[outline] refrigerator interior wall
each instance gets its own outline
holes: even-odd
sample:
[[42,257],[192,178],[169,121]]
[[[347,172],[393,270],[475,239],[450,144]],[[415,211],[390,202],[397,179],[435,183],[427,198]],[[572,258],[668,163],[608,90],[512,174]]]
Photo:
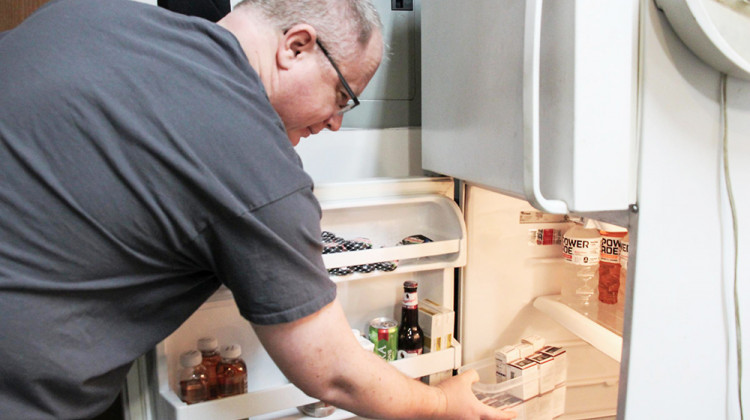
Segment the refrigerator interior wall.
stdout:
[[[462,270],[459,294],[460,323],[457,335],[462,343],[463,363],[469,363],[492,357],[494,350],[509,344],[517,344],[524,336],[539,335],[551,344],[559,344],[568,349],[573,356],[569,361],[565,419],[602,417],[616,414],[618,386],[620,349],[622,345],[622,319],[610,328],[602,328],[602,324],[581,315],[558,301],[562,282],[560,269],[563,264],[561,245],[530,245],[530,231],[538,229],[559,229],[562,233],[571,226],[571,222],[555,223],[520,223],[520,212],[538,213],[528,202],[504,195],[477,186],[467,185],[464,197],[464,216],[466,221],[468,242],[467,264]],[[613,341],[615,350],[606,353],[596,346]],[[607,309],[614,310],[613,305],[604,305]]]
[[[404,280],[419,281],[419,297],[433,300],[449,308],[453,306],[453,268],[465,262],[465,229],[459,208],[452,199],[453,183],[451,179],[422,178],[401,181],[385,180],[336,185],[323,185],[316,189],[323,211],[322,228],[344,238],[367,237],[373,241],[373,249],[326,255],[324,259],[328,268],[378,262],[393,259],[398,260],[398,268],[391,272],[354,273],[346,276],[331,276],[338,286],[338,295],[351,326],[366,334],[370,319],[383,316],[399,319]],[[170,419],[303,418],[294,407],[314,401],[288,382],[259,343],[248,322],[241,317],[229,290],[222,288],[178,329],[158,346],[154,355],[158,388],[156,419]],[[249,393],[228,398],[190,405],[182,403],[176,393],[180,353],[194,348],[198,339],[207,335],[216,337],[221,344],[239,343],[248,369]],[[417,377],[460,367],[460,345],[456,342],[453,348],[393,363],[407,375]],[[431,243],[395,246],[399,240],[412,234],[422,234],[435,240]],[[352,417],[350,413],[339,410],[338,417]]]

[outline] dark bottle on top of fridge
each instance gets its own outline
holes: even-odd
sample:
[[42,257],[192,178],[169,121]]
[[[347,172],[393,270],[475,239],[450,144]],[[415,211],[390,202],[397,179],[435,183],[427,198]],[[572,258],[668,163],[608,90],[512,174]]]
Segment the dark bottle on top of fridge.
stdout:
[[418,296],[417,291],[418,283],[414,281],[406,281],[404,284],[404,291],[402,305],[402,314],[398,337],[398,359],[413,357],[422,354],[423,350],[423,333],[421,328],[418,323]]
[[221,357],[219,353],[219,349],[218,340],[213,337],[202,337],[197,342],[197,346],[202,355],[202,364],[206,369],[206,374],[208,379],[209,389],[209,399],[213,399],[217,398],[218,386],[216,371],[217,364],[221,361]]
[[180,355],[180,362],[183,368],[180,373],[179,379],[180,399],[187,404],[192,404],[209,400],[208,381],[205,367],[201,365],[202,358],[201,353],[196,350],[191,350]]
[[247,370],[245,362],[240,358],[241,354],[241,348],[239,344],[234,344],[225,346],[221,349],[221,354],[222,360],[218,363],[216,368],[218,388],[218,398],[226,397],[234,395],[242,394],[247,392]]

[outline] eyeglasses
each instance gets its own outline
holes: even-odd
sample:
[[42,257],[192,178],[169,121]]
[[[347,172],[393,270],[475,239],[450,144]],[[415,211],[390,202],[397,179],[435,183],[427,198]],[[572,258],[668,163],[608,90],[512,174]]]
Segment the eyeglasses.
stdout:
[[318,40],[315,41],[331,64],[338,76],[342,85],[346,91],[350,99],[345,106],[341,107],[337,113],[340,115],[351,110],[360,104],[360,102],[344,78],[338,67],[335,63],[331,57],[328,52]]

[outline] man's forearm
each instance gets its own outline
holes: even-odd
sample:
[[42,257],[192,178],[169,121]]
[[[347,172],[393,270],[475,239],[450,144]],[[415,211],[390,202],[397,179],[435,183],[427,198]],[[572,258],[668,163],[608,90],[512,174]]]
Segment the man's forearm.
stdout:
[[374,354],[363,350],[351,333],[350,327],[337,300],[318,312],[305,318],[289,323],[270,326],[254,326],[256,333],[277,365],[291,381],[307,394],[362,416],[381,419],[484,419],[489,420],[510,419],[515,417],[514,413],[507,413],[480,403],[471,391],[471,383],[478,379],[476,372],[471,371],[444,381],[435,388],[407,377]]
[[309,395],[363,416],[374,418],[433,418],[445,405],[445,397],[440,389],[428,386],[416,380],[407,377],[374,354],[363,350],[351,333],[350,327],[338,302],[334,302],[314,315],[292,323],[273,326],[254,326],[259,337],[285,375],[302,390]]

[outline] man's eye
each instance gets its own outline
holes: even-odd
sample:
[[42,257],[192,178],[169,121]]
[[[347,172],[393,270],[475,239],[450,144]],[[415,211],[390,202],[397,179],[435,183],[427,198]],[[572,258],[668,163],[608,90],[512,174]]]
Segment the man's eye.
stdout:
[[338,98],[337,102],[339,107],[342,108],[346,106],[349,101],[349,97],[344,92],[340,91],[338,93]]

